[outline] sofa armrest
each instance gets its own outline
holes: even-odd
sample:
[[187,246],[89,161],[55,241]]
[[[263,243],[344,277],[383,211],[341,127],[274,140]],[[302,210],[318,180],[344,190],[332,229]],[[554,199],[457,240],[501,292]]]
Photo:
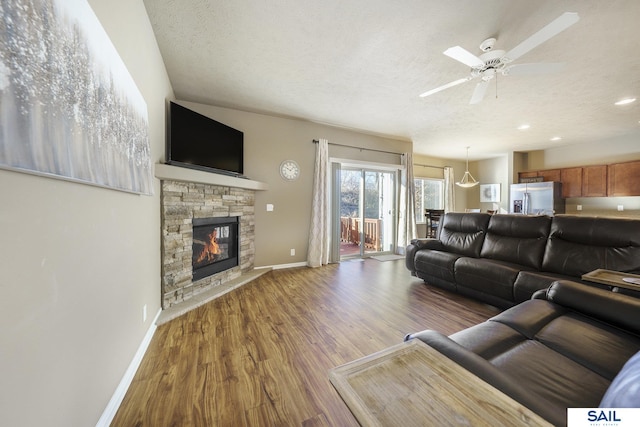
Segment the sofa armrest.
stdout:
[[518,383],[482,357],[472,352],[439,332],[431,330],[427,330],[405,336],[405,341],[412,339],[419,339],[475,375],[520,403],[556,426],[566,425],[566,419],[564,414],[560,415],[550,410],[553,406],[547,400],[540,397],[535,397]]
[[546,300],[547,298],[547,289],[541,289],[536,291],[532,294],[531,299],[539,299]]
[[415,246],[418,250],[425,249],[440,250],[444,247],[441,241],[435,238],[419,238],[411,240],[411,244]]
[[440,250],[443,248],[443,244],[437,239],[433,238],[419,238],[417,239],[413,239],[410,244],[406,247],[405,254],[405,263],[407,268],[413,276],[416,276],[415,259],[415,254],[419,251],[423,249],[433,249]]

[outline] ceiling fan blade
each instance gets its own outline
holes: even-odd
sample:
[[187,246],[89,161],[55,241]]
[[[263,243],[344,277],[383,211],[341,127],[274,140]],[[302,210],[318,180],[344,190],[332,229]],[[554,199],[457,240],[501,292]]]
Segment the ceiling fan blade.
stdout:
[[553,21],[509,51],[503,56],[503,62],[507,63],[513,61],[566,29],[573,25],[580,19],[578,13],[566,12]]
[[565,63],[530,63],[526,64],[519,64],[510,66],[505,68],[502,73],[506,76],[533,75],[538,75],[555,73],[561,71],[565,67]]
[[483,99],[487,91],[490,81],[488,80],[483,80],[477,84],[470,101],[470,104],[476,104],[480,103]]
[[459,46],[455,46],[448,49],[443,52],[446,55],[472,68],[480,68],[484,67],[484,63],[478,56],[474,55],[465,49]]
[[434,89],[430,90],[419,95],[421,97],[426,97],[443,90],[453,87],[471,80],[472,77],[464,77],[466,78],[459,79]]

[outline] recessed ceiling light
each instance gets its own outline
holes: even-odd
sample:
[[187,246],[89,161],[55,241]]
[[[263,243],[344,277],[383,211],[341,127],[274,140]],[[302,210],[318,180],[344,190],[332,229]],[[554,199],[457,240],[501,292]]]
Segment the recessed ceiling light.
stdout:
[[521,130],[526,130],[530,128],[530,125],[528,124],[525,124],[521,125],[516,129]]
[[615,102],[615,105],[619,106],[624,105],[626,105],[634,102],[635,100],[636,102],[636,98],[628,98]]
[[562,139],[560,136],[555,136],[549,139],[552,141],[558,141]]

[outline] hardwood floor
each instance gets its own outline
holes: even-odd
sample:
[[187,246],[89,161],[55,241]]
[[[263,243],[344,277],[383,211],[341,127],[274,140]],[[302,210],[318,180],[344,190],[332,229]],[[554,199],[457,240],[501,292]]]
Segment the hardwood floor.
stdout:
[[434,329],[449,334],[480,322],[497,313],[498,309],[425,284],[419,279],[411,277],[402,260],[382,262],[371,260],[351,261],[315,269],[301,268],[273,271],[240,288],[159,327],[111,426],[355,426],[359,425],[328,380],[329,369],[401,342],[406,333],[427,329]]

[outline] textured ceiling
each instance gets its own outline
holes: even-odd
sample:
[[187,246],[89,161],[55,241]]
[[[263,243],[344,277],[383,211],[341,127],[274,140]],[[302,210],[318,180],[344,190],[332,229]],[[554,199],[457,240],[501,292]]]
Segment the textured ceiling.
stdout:
[[[415,152],[443,158],[463,158],[468,145],[470,159],[488,158],[512,151],[525,151],[631,135],[640,136],[640,101],[620,108],[612,104],[623,97],[640,97],[640,0],[405,0],[401,2],[384,0],[281,0],[275,1],[239,0],[144,0],[177,99],[297,118],[413,141]],[[581,21],[520,58],[516,63],[563,62],[566,68],[554,74],[530,76],[501,76],[493,81],[484,100],[478,105],[469,104],[477,79],[421,99],[418,94],[469,75],[469,68],[441,53],[456,44],[479,56],[479,45],[485,38],[496,37],[496,49],[509,50],[565,12],[578,12]],[[532,127],[525,132],[515,129],[525,122]],[[558,142],[549,141],[556,134],[563,138]]]

